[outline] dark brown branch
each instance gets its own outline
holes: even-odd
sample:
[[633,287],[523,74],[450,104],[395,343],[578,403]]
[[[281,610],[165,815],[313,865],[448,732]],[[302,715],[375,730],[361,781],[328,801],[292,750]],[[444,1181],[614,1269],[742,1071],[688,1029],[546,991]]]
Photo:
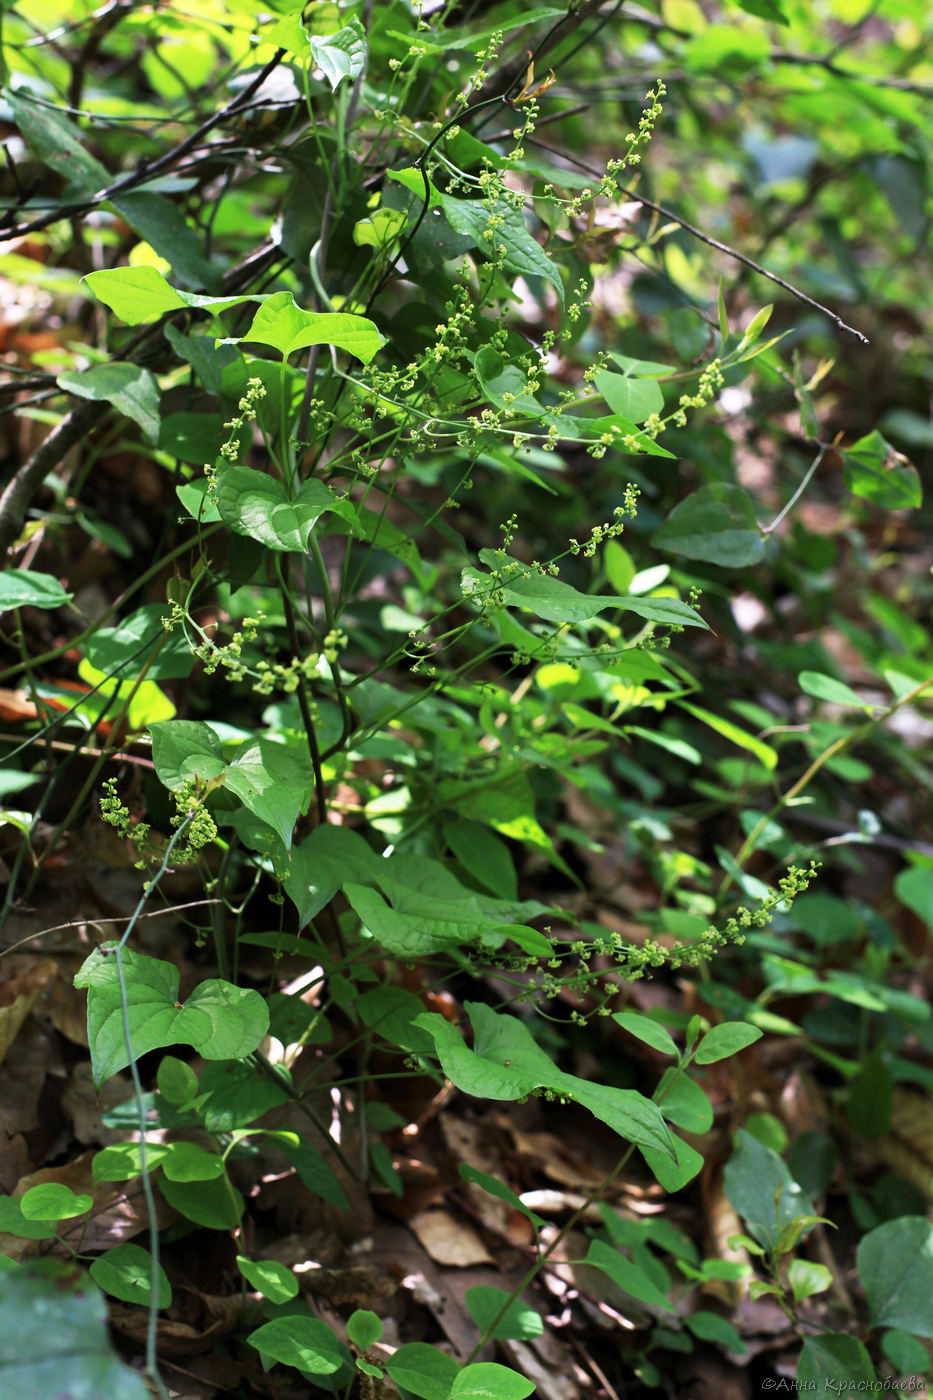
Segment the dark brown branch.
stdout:
[[58,206],[54,211],[30,222],[10,227],[3,236],[11,239],[35,232],[63,219],[86,212],[148,181],[176,163],[197,146],[206,134],[234,115],[238,115],[240,110],[259,89],[268,76],[279,64],[285,55],[285,49],[279,49],[260,72],[246,88],[187,137],[179,145],[152,162],[144,163],[135,170],[127,173],[102,190],[85,200],[68,205]]
[[52,430],[35,451],[30,459],[19,468],[0,496],[0,552],[5,551],[18,537],[22,529],[29,503],[42,482],[83,434],[100,411],[100,405],[93,401],[85,401],[76,405]]

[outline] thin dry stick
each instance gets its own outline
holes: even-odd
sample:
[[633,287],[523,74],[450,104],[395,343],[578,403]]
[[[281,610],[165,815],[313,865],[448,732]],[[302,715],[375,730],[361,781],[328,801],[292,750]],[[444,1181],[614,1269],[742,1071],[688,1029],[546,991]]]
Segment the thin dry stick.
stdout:
[[135,917],[137,921],[176,913],[199,907],[215,905],[223,901],[217,898],[206,898],[179,905],[169,906],[132,916],[108,916],[104,919],[95,919],[87,918],[75,920],[35,932],[0,950],[0,958],[33,941],[50,934],[74,928],[93,927],[100,929],[104,924],[117,924],[121,922],[128,922]]
[[[869,345],[869,339],[859,331],[846,323],[830,308],[820,303],[759,263],[731,246],[713,238],[672,211],[648,199],[632,189],[622,187],[619,192],[631,200],[674,222],[695,237],[781,287],[799,301],[812,307],[828,317],[841,329],[853,335],[864,345]],[[553,154],[561,154],[572,164],[598,180],[602,178],[602,173],[586,163],[554,151],[551,146],[532,137],[524,137],[527,143]]]

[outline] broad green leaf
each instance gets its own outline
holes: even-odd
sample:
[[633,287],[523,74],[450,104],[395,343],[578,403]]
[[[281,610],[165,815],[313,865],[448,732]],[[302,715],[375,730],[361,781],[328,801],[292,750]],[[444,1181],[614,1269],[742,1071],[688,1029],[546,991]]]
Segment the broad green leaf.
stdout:
[[431,858],[395,854],[387,861],[377,861],[368,873],[369,879],[378,884],[382,893],[344,879],[344,892],[366,928],[398,957],[412,957],[479,940],[501,925],[522,924],[547,910],[538,901],[515,901],[495,899],[470,890],[459,882],[451,870]]
[[773,311],[773,304],[769,304],[758,311],[743,334],[742,339],[738,348],[740,351],[748,346],[757,342]]
[[[127,325],[147,324],[158,320],[166,313],[183,309],[200,309],[217,312],[260,297],[251,294],[221,297],[186,292],[171,285],[157,268],[146,265],[88,273],[82,279],[98,299],[108,306]],[[213,339],[205,340],[205,349],[224,355],[232,352],[215,352]]]
[[803,1259],[795,1259],[788,1265],[787,1276],[795,1302],[800,1302],[807,1298],[826,1291],[833,1283],[833,1275],[826,1266]]
[[368,1309],[356,1309],[347,1321],[347,1334],[350,1341],[363,1352],[380,1339],[383,1333],[383,1325],[377,1314]]
[[447,1079],[464,1092],[483,1099],[514,1100],[542,1087],[578,1102],[623,1138],[673,1157],[673,1140],[657,1107],[639,1093],[598,1084],[560,1071],[543,1049],[537,1045],[527,1027],[515,1017],[497,1014],[484,1004],[466,1002],[465,1006],[475,1029],[474,1049],[469,1048],[458,1031],[437,1013],[423,1013],[416,1023],[432,1035],[440,1062]]
[[499,1321],[491,1327],[510,1295],[501,1289],[490,1286],[480,1285],[466,1290],[464,1300],[472,1318],[483,1335],[491,1339],[512,1339],[525,1340],[542,1335],[544,1328],[543,1319],[537,1311],[518,1299],[512,1301]]
[[197,1074],[190,1066],[176,1056],[167,1055],[161,1059],[157,1073],[157,1081],[159,1092],[166,1101],[175,1106],[181,1106],[188,1103],[197,1095],[199,1083]]
[[[464,587],[467,596],[476,596],[494,586],[501,591],[507,605],[522,608],[547,621],[558,622],[586,622],[610,607],[631,612],[650,620],[671,625],[708,627],[696,611],[675,598],[644,598],[614,595],[590,595],[582,593],[562,580],[543,573],[505,574],[500,581],[468,568],[464,573],[464,582],[473,581],[473,587]],[[495,566],[497,562],[494,550],[482,550],[480,556],[483,562]]]
[[[161,620],[169,615],[167,604],[148,604],[139,608],[114,627],[99,628],[86,642],[86,656],[92,666],[101,673],[112,673],[119,667],[133,666],[136,670],[126,669],[122,671],[123,678],[128,679],[146,667],[146,679],[154,682],[160,679],[187,677],[195,661],[192,652],[180,629],[167,634]],[[157,653],[153,655],[156,644],[160,644]]]
[[723,483],[714,483],[701,488],[677,505],[651,539],[653,543],[664,550],[729,568],[738,568],[758,563],[764,555],[764,540],[757,525],[751,499],[741,487]]
[[418,996],[401,987],[387,984],[370,989],[360,995],[354,1006],[364,1026],[392,1044],[416,1055],[432,1054],[434,1046],[432,1037],[414,1021],[424,1012],[424,1004]]
[[488,345],[477,350],[474,362],[474,370],[480,387],[488,401],[505,410],[512,415],[539,417],[547,410],[527,389],[528,378],[526,372],[517,365],[510,364],[498,350]]
[[753,1237],[766,1248],[775,1248],[784,1227],[798,1217],[815,1218],[814,1207],[779,1156],[745,1131],[741,1129],[737,1136],[737,1147],[725,1169],[724,1178],[725,1193],[731,1205],[744,1219]]
[[207,1063],[200,1076],[199,1111],[207,1131],[218,1133],[230,1132],[247,1126],[273,1108],[288,1101],[288,1096],[284,1088],[275,1080],[257,1075],[251,1064],[231,1061]]
[[810,696],[836,704],[868,711],[876,707],[861,698],[858,694],[847,685],[826,674],[805,670],[798,675],[798,682],[802,691]]
[[[124,1302],[147,1309],[152,1301],[152,1257],[149,1251],[134,1243],[125,1243],[113,1247],[91,1262],[89,1273],[102,1290]],[[154,1305],[160,1309],[170,1306],[172,1299],[172,1288],[162,1265],[157,1265],[157,1294]]]
[[298,307],[291,292],[282,291],[269,296],[256,313],[249,329],[242,337],[222,339],[218,344],[229,345],[245,342],[263,344],[278,350],[284,360],[299,349],[315,345],[332,345],[347,352],[365,364],[369,363],[382,346],[383,339],[374,323],[366,318],[348,313],[321,313],[305,311]]
[[402,1345],[385,1362],[386,1371],[397,1386],[422,1400],[449,1400],[451,1388],[460,1369],[456,1361],[438,1348],[424,1343],[416,1342]]
[[[469,235],[483,255],[497,260],[501,257],[504,270],[514,275],[538,277],[550,283],[562,303],[564,296],[563,282],[556,266],[527,228],[522,213],[501,197],[490,201],[466,200],[443,194],[437,197],[450,226],[457,233]],[[491,224],[490,219],[501,222]]]
[[226,1175],[213,1180],[187,1181],[179,1182],[163,1177],[160,1183],[161,1193],[170,1206],[187,1219],[207,1228],[228,1231],[235,1230],[241,1227],[244,1205],[243,1197]]
[[344,79],[354,80],[362,74],[366,66],[367,54],[366,34],[360,21],[354,15],[346,26],[325,37],[307,36],[313,61],[325,76],[333,92]]
[[922,1375],[928,1371],[930,1363],[929,1354],[921,1342],[904,1330],[895,1328],[885,1332],[881,1339],[881,1347],[886,1358],[894,1365],[901,1376]]
[[917,866],[900,872],[895,881],[895,891],[899,900],[908,907],[933,931],[933,868],[926,866]]
[[281,838],[287,850],[291,847],[292,834],[299,812],[306,808],[313,785],[313,774],[306,750],[264,739],[257,739],[241,747],[225,772],[224,787],[236,795],[253,814],[272,828]]
[[0,1273],[0,1313],[4,1319],[0,1334],[0,1373],[5,1394],[24,1400],[59,1400],[66,1385],[68,1400],[99,1400],[103,1397],[117,1397],[121,1400],[147,1400],[149,1393],[141,1375],[118,1359],[109,1340],[108,1309],[102,1293],[74,1265],[42,1260]]
[[139,425],[146,440],[153,445],[158,441],[160,417],[160,395],[157,381],[151,371],[140,366],[116,361],[98,364],[82,371],[63,371],[58,376],[59,386],[67,392],[84,399],[99,402],[109,402],[118,412],[130,418]]
[[853,493],[884,509],[895,510],[919,507],[922,503],[922,490],[919,476],[915,467],[892,448],[878,431],[874,431],[860,439],[850,448],[842,452],[844,482]]
[[664,403],[663,392],[654,378],[627,376],[603,370],[596,375],[595,385],[613,414],[621,414],[636,424],[644,423],[650,414],[663,412]]
[[381,208],[374,211],[371,217],[357,221],[353,229],[353,240],[359,246],[370,246],[379,251],[384,251],[391,247],[408,223],[408,217],[400,211],[386,208]]
[[339,1341],[332,1329],[319,1319],[300,1314],[292,1314],[276,1318],[255,1330],[247,1338],[248,1343],[269,1359],[318,1375],[331,1375],[340,1370],[349,1354]]
[[464,1180],[479,1186],[490,1194],[507,1203],[514,1209],[528,1218],[537,1230],[545,1226],[547,1222],[528,1207],[515,1193],[496,1178],[468,1164],[461,1164],[458,1170],[460,1175]]
[[220,267],[208,261],[203,252],[201,232],[189,223],[180,207],[164,195],[145,190],[115,196],[112,203],[122,217],[158,255],[171,264],[173,275],[186,284],[217,292],[222,284],[222,273]]
[[678,1071],[677,1067],[673,1066],[666,1070],[660,1081],[653,1097],[665,1119],[688,1132],[699,1135],[706,1133],[712,1125],[713,1111],[708,1095],[688,1074]]
[[850,1334],[825,1332],[805,1337],[798,1362],[796,1379],[798,1388],[822,1392],[830,1390],[842,1400],[853,1400],[875,1386],[875,1375],[868,1352],[862,1342]]
[[712,729],[736,745],[752,753],[767,770],[773,770],[777,763],[777,752],[772,747],[756,737],[748,734],[730,721],[707,710],[684,701],[678,701],[679,706]]
[[466,1365],[458,1371],[449,1392],[449,1400],[524,1400],[536,1389],[535,1382],[512,1369],[496,1363],[481,1362]]
[[244,1256],[237,1254],[236,1261],[240,1272],[252,1288],[274,1303],[284,1303],[297,1296],[299,1285],[293,1271],[284,1264],[275,1260],[251,1260]]
[[219,414],[179,411],[163,417],[160,425],[158,449],[184,462],[200,467],[222,457],[222,446],[232,437],[240,456],[245,456],[250,444],[250,430],[244,425],[235,435],[227,428]]
[[0,612],[22,606],[28,606],[46,609],[62,607],[72,599],[73,594],[66,591],[54,576],[25,569],[8,569],[0,573]]
[[667,1030],[656,1021],[644,1014],[632,1012],[613,1013],[612,1019],[625,1030],[661,1053],[667,1055],[679,1056],[678,1047]]
[[789,26],[790,22],[787,18],[778,0],[735,0],[739,7],[746,12],[773,23]]
[[106,188],[111,182],[111,177],[107,169],[85,149],[80,132],[60,111],[53,110],[46,102],[40,102],[25,88],[5,95],[24,140],[37,157],[63,177],[66,182],[72,182],[89,195]]
[[381,860],[360,834],[348,827],[325,824],[315,828],[308,837],[291,851],[289,869],[283,888],[298,910],[299,928],[304,928],[331,900],[347,880],[362,884],[373,883]]
[[[124,1181],[139,1175],[141,1171],[141,1144],[137,1141],[113,1144],[97,1151],[94,1156],[92,1166],[94,1181]],[[176,1144],[146,1142],[146,1163],[148,1171],[154,1172]]]
[[684,1322],[691,1333],[702,1340],[715,1342],[725,1347],[736,1355],[746,1351],[747,1347],[734,1326],[726,1319],[718,1314],[703,1309],[694,1313],[685,1315]]
[[762,1032],[755,1027],[742,1022],[726,1022],[712,1028],[702,1039],[694,1054],[695,1063],[703,1065],[713,1063],[738,1053],[761,1038]]
[[196,520],[202,523],[212,523],[222,519],[215,503],[208,498],[208,482],[203,478],[193,482],[180,484],[176,488],[176,495],[187,512]]
[[[124,949],[121,954],[127,1002],[127,1010],[133,1058],[155,1049],[177,1044],[189,1044],[207,1060],[240,1059],[254,1050],[268,1029],[268,1011],[260,993],[214,978],[198,985],[184,1004],[178,1002],[179,972],[175,965]],[[74,980],[75,987],[88,989],[88,1032],[95,1086],[131,1062],[124,1035],[123,1006],[113,943],[97,947],[82,966]]]
[[689,1144],[676,1135],[672,1135],[673,1161],[669,1153],[663,1153],[651,1147],[639,1145],[639,1149],[650,1169],[659,1183],[669,1194],[680,1190],[697,1176],[705,1164],[704,1158]]
[[354,523],[356,514],[350,502],[339,500],[323,482],[315,478],[304,481],[294,496],[290,495],[281,481],[270,475],[247,467],[223,465],[217,472],[217,506],[221,517],[235,533],[257,540],[275,551],[305,553],[311,530],[323,514],[334,511]]
[[30,1220],[24,1216],[22,1208],[22,1199],[18,1197],[0,1196],[0,1233],[7,1233],[23,1239],[43,1239],[54,1238],[56,1231],[54,1224],[46,1221]]
[[187,782],[198,781],[202,787],[224,773],[225,768],[220,741],[212,728],[200,721],[173,720],[150,724],[153,760],[158,777],[165,786],[174,791],[181,789]]
[[644,1270],[618,1250],[603,1241],[596,1239],[591,1242],[584,1262],[600,1269],[611,1277],[616,1284],[626,1292],[651,1306],[670,1312],[674,1311],[672,1305]]
[[51,1222],[63,1219],[71,1219],[88,1212],[93,1204],[93,1198],[86,1194],[77,1194],[65,1185],[53,1182],[38,1184],[26,1191],[20,1200],[23,1218],[30,1221]]
[[933,1337],[933,1224],[920,1216],[903,1216],[886,1222],[864,1236],[857,1250],[857,1270],[869,1304],[873,1324],[877,1326],[897,1327],[923,1337]]
[[460,864],[480,883],[499,897],[514,900],[517,896],[517,878],[511,854],[507,846],[483,824],[462,818],[443,825],[443,835]]
[[225,1169],[223,1161],[216,1153],[210,1152],[195,1143],[183,1141],[172,1143],[162,1162],[163,1176],[169,1180],[179,1182],[212,1180],[222,1175]]
[[[86,658],[78,666],[78,676],[94,689],[94,693],[81,703],[76,712],[87,715],[95,724],[102,713],[112,718],[126,705],[125,716],[127,727],[134,732],[140,731],[154,723],[165,722],[175,715],[176,707],[162,689],[152,680],[116,680],[96,668]],[[122,674],[132,674],[132,668],[125,668]],[[111,696],[116,696],[115,702],[107,704]]]
[[349,1205],[344,1189],[335,1173],[322,1156],[311,1145],[307,1140],[288,1130],[267,1131],[265,1135],[276,1144],[293,1165],[301,1181],[324,1200],[341,1209],[347,1209]]

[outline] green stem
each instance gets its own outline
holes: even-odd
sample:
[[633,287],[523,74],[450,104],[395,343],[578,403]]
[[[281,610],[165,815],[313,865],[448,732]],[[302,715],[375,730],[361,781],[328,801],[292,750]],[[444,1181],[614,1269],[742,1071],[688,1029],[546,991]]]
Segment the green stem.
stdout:
[[[736,866],[742,866],[753,850],[760,834],[783,809],[803,792],[817,774],[833,757],[858,743],[886,722],[893,714],[919,696],[933,684],[933,674],[870,720],[837,739],[812,762],[804,773],[775,804],[770,811],[763,815],[744,841],[735,858]],[[733,876],[727,873],[719,889],[720,896],[733,884]]]

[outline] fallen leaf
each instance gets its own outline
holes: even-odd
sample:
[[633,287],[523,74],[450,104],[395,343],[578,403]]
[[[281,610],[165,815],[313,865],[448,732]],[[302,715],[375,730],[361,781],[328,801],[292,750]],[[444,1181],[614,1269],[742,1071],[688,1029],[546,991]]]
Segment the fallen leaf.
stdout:
[[44,958],[21,974],[8,977],[0,986],[0,1064],[4,1059],[8,1050],[17,1036],[27,1016],[44,990],[56,973],[57,965],[53,960]]
[[433,1260],[449,1267],[465,1267],[482,1263],[493,1263],[492,1258],[476,1232],[469,1225],[457,1220],[445,1210],[429,1209],[412,1217],[408,1225]]

